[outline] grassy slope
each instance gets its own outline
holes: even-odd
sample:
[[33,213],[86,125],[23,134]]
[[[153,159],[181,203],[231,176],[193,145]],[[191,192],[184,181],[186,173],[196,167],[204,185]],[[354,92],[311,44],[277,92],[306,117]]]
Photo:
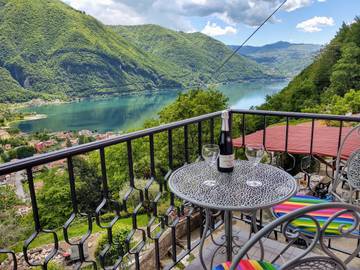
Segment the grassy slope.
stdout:
[[238,53],[249,57],[260,64],[264,65],[276,74],[280,74],[287,77],[292,77],[296,75],[309,65],[313,60],[318,53],[321,47],[320,45],[310,44],[293,44],[285,42],[278,42],[278,43],[267,45],[260,47],[254,47],[248,46],[241,49]]
[[[194,81],[198,78],[205,81],[210,77],[212,73],[232,52],[226,45],[212,38],[200,33],[190,33],[178,32],[155,25],[143,25],[139,26],[113,26],[109,27],[116,31],[127,40],[145,51],[170,62],[178,66],[187,73],[191,75]],[[254,62],[238,55],[235,55],[222,70],[221,74],[217,80],[224,81],[231,81],[264,78],[269,77],[264,71],[262,67]]]
[[7,69],[20,86],[37,93],[46,93],[55,94],[64,93],[70,96],[86,96],[103,92],[115,92],[134,89],[138,89],[139,85],[135,87],[128,85],[141,81],[147,82],[146,88],[158,86],[180,86],[170,78],[179,74],[179,70],[172,68],[166,63],[138,49],[93,18],[71,8],[58,0],[0,0],[0,67]]
[[[86,234],[88,227],[86,220],[83,220],[82,223],[77,223],[71,226],[68,232],[70,238],[79,237]],[[30,249],[53,243],[53,238],[52,234],[47,234],[43,233],[38,236],[32,243]],[[127,227],[131,228],[132,224],[132,218],[123,218],[118,221],[115,226],[118,228]],[[148,219],[146,215],[139,215],[137,221],[139,226],[142,227],[146,226],[148,222]],[[16,252],[21,252],[24,244],[21,240],[14,246],[10,248]],[[92,234],[99,232],[105,233],[105,230],[100,228],[94,221],[92,230]],[[63,232],[62,228],[55,230],[58,236],[58,241],[64,241]],[[5,256],[0,256],[0,262],[7,258]]]
[[289,83],[289,85],[280,92],[268,98],[266,103],[259,107],[262,109],[290,111],[300,111],[306,108],[310,108],[323,103],[329,102],[334,95],[342,96],[351,89],[360,90],[360,20],[358,17],[355,22],[351,26],[343,25],[333,40],[322,50],[320,55],[316,58],[310,66],[305,69]]

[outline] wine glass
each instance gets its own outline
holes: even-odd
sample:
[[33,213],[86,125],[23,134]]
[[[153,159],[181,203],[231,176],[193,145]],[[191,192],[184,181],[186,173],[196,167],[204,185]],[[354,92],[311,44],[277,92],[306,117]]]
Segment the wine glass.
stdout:
[[[215,144],[207,144],[202,146],[202,156],[204,159],[207,165],[209,166],[211,174],[211,179],[212,177],[212,171],[214,166],[217,161],[220,151],[219,146]],[[216,185],[216,181],[214,180],[207,180],[203,182],[205,183],[203,184],[210,186],[214,186]]]
[[[253,165],[250,169],[250,172],[259,164],[263,157],[265,153],[264,146],[261,144],[247,144],[245,150],[245,154],[247,158]],[[254,187],[258,187],[262,185],[262,183],[261,181],[248,179],[246,182],[247,185],[250,186]]]

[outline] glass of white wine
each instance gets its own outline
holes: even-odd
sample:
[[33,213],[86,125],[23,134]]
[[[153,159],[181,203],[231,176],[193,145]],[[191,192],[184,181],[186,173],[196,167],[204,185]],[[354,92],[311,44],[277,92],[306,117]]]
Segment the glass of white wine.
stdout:
[[213,179],[213,175],[212,172],[214,169],[216,163],[219,156],[220,152],[219,146],[215,144],[204,144],[202,148],[202,156],[206,163],[209,167],[210,168],[211,176],[212,179],[207,179],[209,180],[204,181],[204,184],[208,186],[214,186],[216,185],[216,181]]
[[[245,154],[247,158],[253,165],[250,169],[250,172],[253,171],[260,162],[264,156],[265,152],[264,146],[261,144],[247,144],[245,148]],[[247,179],[246,184],[249,186],[253,187],[257,187],[262,186],[262,182],[258,180],[251,179]]]

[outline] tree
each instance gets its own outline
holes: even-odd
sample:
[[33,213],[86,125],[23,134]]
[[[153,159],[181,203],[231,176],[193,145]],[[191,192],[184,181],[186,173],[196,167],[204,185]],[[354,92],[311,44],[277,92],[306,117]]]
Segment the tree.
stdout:
[[[64,224],[72,212],[72,208],[68,172],[54,169],[44,172],[37,176],[44,184],[43,188],[40,191],[38,197],[39,211],[42,224],[51,228],[56,228]],[[95,167],[91,166],[84,157],[77,157],[73,159],[76,193],[78,205],[80,212],[87,213],[93,215],[101,200],[101,180]]]
[[16,157],[19,159],[27,158],[28,157],[33,156],[36,152],[35,148],[31,146],[20,146],[15,149],[16,153]]
[[[109,251],[105,260],[105,265],[112,265],[118,260],[119,256],[124,255],[127,251],[127,242],[126,244],[127,237],[130,232],[130,228],[126,227],[119,228],[119,226],[115,226],[113,230],[113,235],[112,237],[113,243]],[[108,243],[108,238],[106,234],[102,234],[99,238],[97,242],[97,244],[95,252],[95,257],[98,258],[101,252],[105,247]]]
[[4,185],[6,186],[0,186],[0,209],[3,211],[13,208],[13,206],[14,206],[19,203],[19,201],[16,196],[14,189],[14,188],[8,185]]
[[72,144],[69,138],[67,138],[66,141],[66,147],[69,147],[67,148],[72,147]]
[[360,47],[353,42],[343,45],[341,50],[342,54],[341,59],[334,65],[332,73],[330,77],[331,84],[329,89],[338,95],[342,96],[351,89],[360,89]]
[[[158,113],[159,117],[148,121],[144,124],[144,128],[155,126],[179,120],[193,117],[208,113],[222,110],[227,107],[227,98],[220,92],[213,89],[209,90],[202,90],[191,90],[185,93],[180,94],[175,101],[164,108]],[[106,148],[106,157],[107,173],[110,189],[114,197],[118,199],[119,193],[129,182],[127,149],[126,144],[122,144]],[[150,173],[149,138],[145,137],[132,141],[132,150],[134,170],[135,177],[139,179],[149,179]],[[167,132],[158,134],[154,137],[155,141],[155,167],[158,178],[163,177],[169,169],[168,162]],[[183,129],[175,129],[173,132],[173,157],[174,166],[178,166],[184,163],[184,134]],[[189,153],[192,160],[197,157],[197,126],[189,125]],[[204,141],[209,138],[210,130],[208,121],[204,121],[202,128],[203,136]],[[90,153],[90,161],[100,170],[100,161],[98,153]],[[220,130],[218,121],[214,131]]]

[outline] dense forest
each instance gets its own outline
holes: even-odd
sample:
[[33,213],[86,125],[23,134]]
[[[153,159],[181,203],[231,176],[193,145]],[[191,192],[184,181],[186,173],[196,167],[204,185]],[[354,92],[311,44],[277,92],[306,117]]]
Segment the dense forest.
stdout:
[[305,69],[289,83],[289,85],[280,92],[272,96],[268,97],[266,103],[258,108],[267,110],[290,111],[323,112],[336,114],[355,113],[360,112],[360,18],[356,17],[354,22],[350,25],[344,23],[334,38],[328,45],[323,48],[321,52],[310,66]]

